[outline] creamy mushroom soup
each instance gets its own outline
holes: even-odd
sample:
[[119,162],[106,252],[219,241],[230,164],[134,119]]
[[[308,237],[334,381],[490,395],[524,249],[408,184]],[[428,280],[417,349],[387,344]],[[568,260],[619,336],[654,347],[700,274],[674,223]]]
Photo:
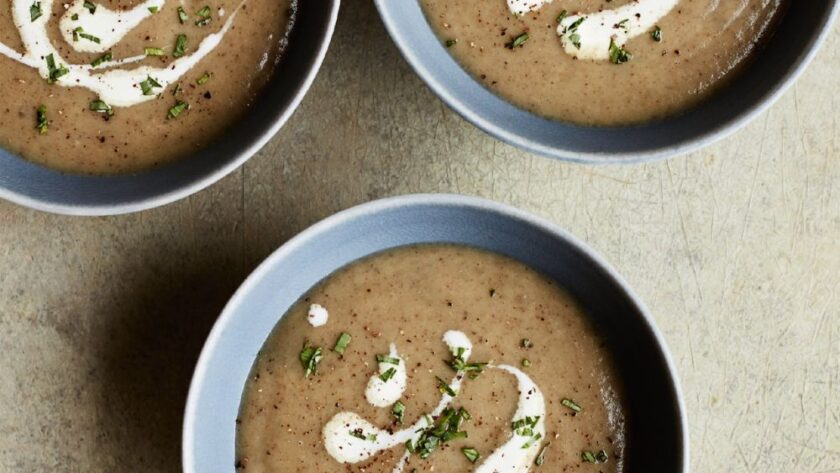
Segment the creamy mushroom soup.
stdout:
[[200,150],[221,136],[226,128],[245,114],[278,65],[294,20],[297,0],[109,0],[0,0],[0,99],[3,121],[0,131],[0,146],[31,160],[63,171],[102,174],[131,172],[157,166]]
[[663,118],[695,105],[726,84],[746,65],[771,33],[783,10],[784,0],[520,0],[420,0],[432,25],[444,45],[463,66],[485,86],[516,105],[549,118],[589,125],[625,125]]
[[432,245],[401,248],[370,257],[339,271],[314,288],[286,314],[263,346],[246,385],[237,422],[237,471],[256,472],[458,472],[597,471],[606,473],[623,472],[625,424],[620,390],[607,349],[574,300],[555,283],[517,261],[488,252],[459,246]]

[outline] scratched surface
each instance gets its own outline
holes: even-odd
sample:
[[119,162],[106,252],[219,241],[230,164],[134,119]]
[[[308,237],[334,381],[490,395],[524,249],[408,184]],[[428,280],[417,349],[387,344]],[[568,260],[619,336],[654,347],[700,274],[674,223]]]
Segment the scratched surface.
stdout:
[[181,412],[194,361],[215,316],[246,274],[275,248],[308,225],[336,211],[375,198],[414,192],[456,192],[493,198],[548,217],[592,245],[620,270],[648,304],[667,338],[680,371],[689,410],[693,472],[840,472],[840,245],[840,78],[840,26],[799,84],[754,123],[722,144],[673,161],[628,167],[594,167],[563,164],[528,155],[483,135],[445,108],[410,71],[391,44],[368,2],[348,1],[343,9],[335,42],[314,88],[285,129],[242,169],[202,193],[168,207],[126,217],[78,219],[47,215],[0,202],[0,472],[178,471]]

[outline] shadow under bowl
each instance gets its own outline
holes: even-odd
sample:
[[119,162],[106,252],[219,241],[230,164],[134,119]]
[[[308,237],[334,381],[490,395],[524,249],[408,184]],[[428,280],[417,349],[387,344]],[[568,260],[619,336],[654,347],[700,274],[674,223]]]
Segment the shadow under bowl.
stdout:
[[498,139],[531,152],[566,161],[585,163],[634,163],[667,158],[687,153],[711,144],[737,131],[775,102],[805,69],[830,31],[838,12],[839,0],[787,1],[787,11],[763,49],[757,53],[751,65],[729,85],[699,105],[674,116],[645,124],[620,127],[589,127],[547,119],[514,106],[486,89],[454,60],[430,26],[418,0],[374,0],[389,33],[406,60],[419,76],[448,106],[479,128]]
[[99,176],[68,174],[33,163],[0,148],[0,198],[42,211],[72,215],[111,215],[129,213],[164,205],[186,197],[209,186],[241,166],[275,135],[295,110],[310,87],[322,63],[334,31],[340,0],[308,0],[299,3],[297,18],[279,70],[271,79],[247,115],[224,132],[218,140],[191,156],[157,168],[129,175]]
[[391,248],[424,243],[449,243],[476,247],[512,257],[547,275],[565,288],[577,299],[612,353],[624,397],[627,419],[626,472],[686,473],[688,469],[687,421],[675,369],[662,337],[646,309],[619,275],[593,251],[558,227],[513,208],[482,199],[449,195],[415,195],[375,201],[337,214],[309,228],[274,252],[241,286],[216,323],[201,354],[190,389],[185,416],[183,439],[183,464],[185,473],[234,472],[236,425],[243,390],[257,354],[284,313],[314,286],[337,270],[360,259]]

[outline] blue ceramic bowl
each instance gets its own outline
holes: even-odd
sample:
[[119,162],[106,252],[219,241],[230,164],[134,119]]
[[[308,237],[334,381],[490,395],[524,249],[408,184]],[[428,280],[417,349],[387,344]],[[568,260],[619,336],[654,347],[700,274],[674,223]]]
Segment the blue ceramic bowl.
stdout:
[[309,228],[276,251],[249,277],[228,304],[213,329],[199,359],[188,397],[183,434],[183,464],[185,473],[234,473],[236,420],[245,383],[259,350],[284,313],[308,290],[335,271],[359,259],[391,248],[422,243],[452,243],[478,247],[516,258],[557,281],[577,298],[613,353],[627,405],[628,444],[625,469],[629,472],[687,473],[688,449],[686,417],[675,369],[664,342],[647,310],[617,273],[593,251],[555,225],[510,207],[477,198],[446,195],[415,195],[372,202],[340,213]]
[[702,104],[676,116],[644,125],[621,127],[587,127],[545,119],[516,107],[493,94],[462,69],[446,50],[426,20],[418,0],[375,0],[382,19],[391,36],[407,61],[426,84],[451,108],[478,127],[496,138],[534,153],[568,161],[591,163],[633,163],[665,158],[690,152],[719,140],[741,128],[776,101],[804,70],[830,31],[838,11],[839,0],[789,0],[787,12],[763,51],[757,55],[753,64],[729,86]]
[[27,161],[0,148],[0,198],[43,211],[74,215],[114,215],[143,210],[167,204],[195,193],[214,183],[240,166],[258,151],[282,126],[298,106],[314,79],[326,53],[336,23],[340,0],[307,0],[300,3],[297,20],[284,57],[282,69],[270,82],[250,113],[230,129],[215,143],[187,158],[146,172],[117,176],[87,176],[62,173]]

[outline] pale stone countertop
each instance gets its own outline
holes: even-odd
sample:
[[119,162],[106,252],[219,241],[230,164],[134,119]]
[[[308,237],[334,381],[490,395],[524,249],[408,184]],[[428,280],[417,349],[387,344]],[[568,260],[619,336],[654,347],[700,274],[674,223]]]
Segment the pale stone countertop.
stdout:
[[532,156],[491,139],[448,110],[410,71],[384,32],[369,2],[345,1],[333,46],[317,82],[297,113],[273,141],[245,167],[202,193],[167,207],[124,217],[83,219],[52,216],[0,202],[0,472],[178,471],[182,406],[193,366],[208,330],[224,303],[253,267],[287,239],[314,222],[341,209],[376,198],[414,192],[454,192],[489,197],[546,216],[589,243],[617,267],[647,303],[668,340],[681,375],[689,413],[693,472],[840,472],[840,100],[840,29],[836,26],[827,45],[797,86],[767,113],[723,143],[682,158],[647,165],[598,167],[570,165]]

